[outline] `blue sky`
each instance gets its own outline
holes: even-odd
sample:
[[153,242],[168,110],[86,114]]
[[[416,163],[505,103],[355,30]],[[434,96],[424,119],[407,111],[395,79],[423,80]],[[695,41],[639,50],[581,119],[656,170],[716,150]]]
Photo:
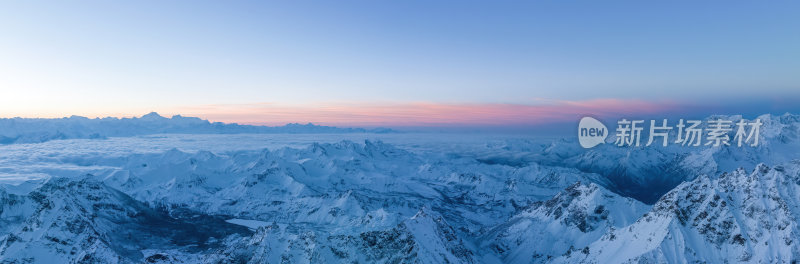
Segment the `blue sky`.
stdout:
[[234,108],[239,115],[247,115],[253,104],[272,108],[257,107],[254,112],[286,109],[353,108],[385,104],[413,107],[418,103],[466,106],[504,104],[528,106],[564,101],[581,102],[603,99],[636,100],[675,104],[725,104],[727,111],[737,111],[736,102],[749,105],[742,112],[798,111],[795,100],[800,92],[800,3],[785,1],[672,1],[665,3],[634,1],[437,1],[130,1],[10,1],[0,3],[0,84],[6,95],[0,99],[1,116],[139,115],[151,111],[225,117],[234,122],[238,118],[212,111]]

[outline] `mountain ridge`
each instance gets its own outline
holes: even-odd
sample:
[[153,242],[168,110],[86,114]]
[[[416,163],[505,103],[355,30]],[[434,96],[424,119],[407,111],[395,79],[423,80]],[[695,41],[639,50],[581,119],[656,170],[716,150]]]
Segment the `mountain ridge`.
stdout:
[[244,133],[265,134],[330,133],[397,133],[397,131],[387,128],[344,128],[311,124],[290,123],[282,126],[267,126],[245,125],[234,123],[213,122],[195,117],[186,117],[179,115],[175,115],[169,118],[162,116],[155,112],[151,112],[140,117],[124,118],[109,117],[92,119],[80,116],[75,116],[60,118],[0,118],[0,144],[31,143],[39,143],[52,140],[67,139],[101,139],[109,137],[124,137],[155,134],[238,134]]

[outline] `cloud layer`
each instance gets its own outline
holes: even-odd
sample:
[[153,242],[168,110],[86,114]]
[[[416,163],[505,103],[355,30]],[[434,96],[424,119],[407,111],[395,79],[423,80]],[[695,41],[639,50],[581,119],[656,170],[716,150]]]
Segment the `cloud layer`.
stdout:
[[214,121],[262,125],[279,125],[298,122],[302,123],[311,122],[317,124],[343,126],[389,126],[393,127],[414,126],[521,126],[571,122],[587,115],[602,117],[656,115],[670,113],[684,112],[698,108],[673,102],[654,102],[639,100],[607,99],[596,99],[583,101],[567,101],[541,100],[536,104],[527,105],[519,104],[470,104],[414,103],[329,103],[310,105],[285,105],[268,103],[250,104],[206,105],[202,106],[182,107],[169,111],[191,116],[197,116]]

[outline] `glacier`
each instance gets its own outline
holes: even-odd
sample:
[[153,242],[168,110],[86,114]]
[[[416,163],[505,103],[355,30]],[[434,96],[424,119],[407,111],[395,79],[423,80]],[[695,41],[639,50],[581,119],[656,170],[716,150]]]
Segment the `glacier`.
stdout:
[[[797,220],[800,215],[800,154],[800,115],[762,115],[761,146],[686,147],[678,145],[632,148],[606,144],[583,150],[573,137],[555,138],[514,134],[385,133],[390,130],[368,130],[298,125],[282,129],[210,123],[196,118],[180,117],[166,118],[151,114],[133,119],[89,119],[77,117],[39,120],[3,119],[0,124],[17,123],[0,129],[5,145],[0,145],[0,263],[696,263],[794,263],[799,257]],[[713,116],[736,121],[742,116]]]

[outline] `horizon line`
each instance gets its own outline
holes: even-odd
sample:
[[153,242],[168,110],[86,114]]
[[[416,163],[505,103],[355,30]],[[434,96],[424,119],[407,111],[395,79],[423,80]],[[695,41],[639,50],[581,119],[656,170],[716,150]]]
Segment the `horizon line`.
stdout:
[[761,104],[754,104],[760,107],[736,104],[732,105],[704,105],[693,103],[670,101],[651,101],[632,99],[601,98],[577,101],[539,99],[537,104],[485,103],[441,103],[423,102],[389,103],[321,103],[313,105],[293,105],[270,103],[228,104],[216,104],[170,107],[154,107],[150,110],[132,109],[125,111],[113,111],[109,114],[90,112],[77,113],[67,116],[52,113],[48,114],[6,116],[2,118],[48,118],[57,119],[78,116],[92,119],[115,118],[141,118],[149,114],[139,116],[131,112],[148,113],[164,113],[164,116],[196,117],[212,123],[221,123],[262,126],[279,126],[291,124],[312,124],[326,126],[349,127],[401,127],[405,128],[426,127],[434,128],[457,127],[526,127],[575,122],[585,115],[603,118],[624,116],[629,117],[687,115],[739,114],[744,115],[769,113],[796,112],[792,107],[775,107],[764,109]]

